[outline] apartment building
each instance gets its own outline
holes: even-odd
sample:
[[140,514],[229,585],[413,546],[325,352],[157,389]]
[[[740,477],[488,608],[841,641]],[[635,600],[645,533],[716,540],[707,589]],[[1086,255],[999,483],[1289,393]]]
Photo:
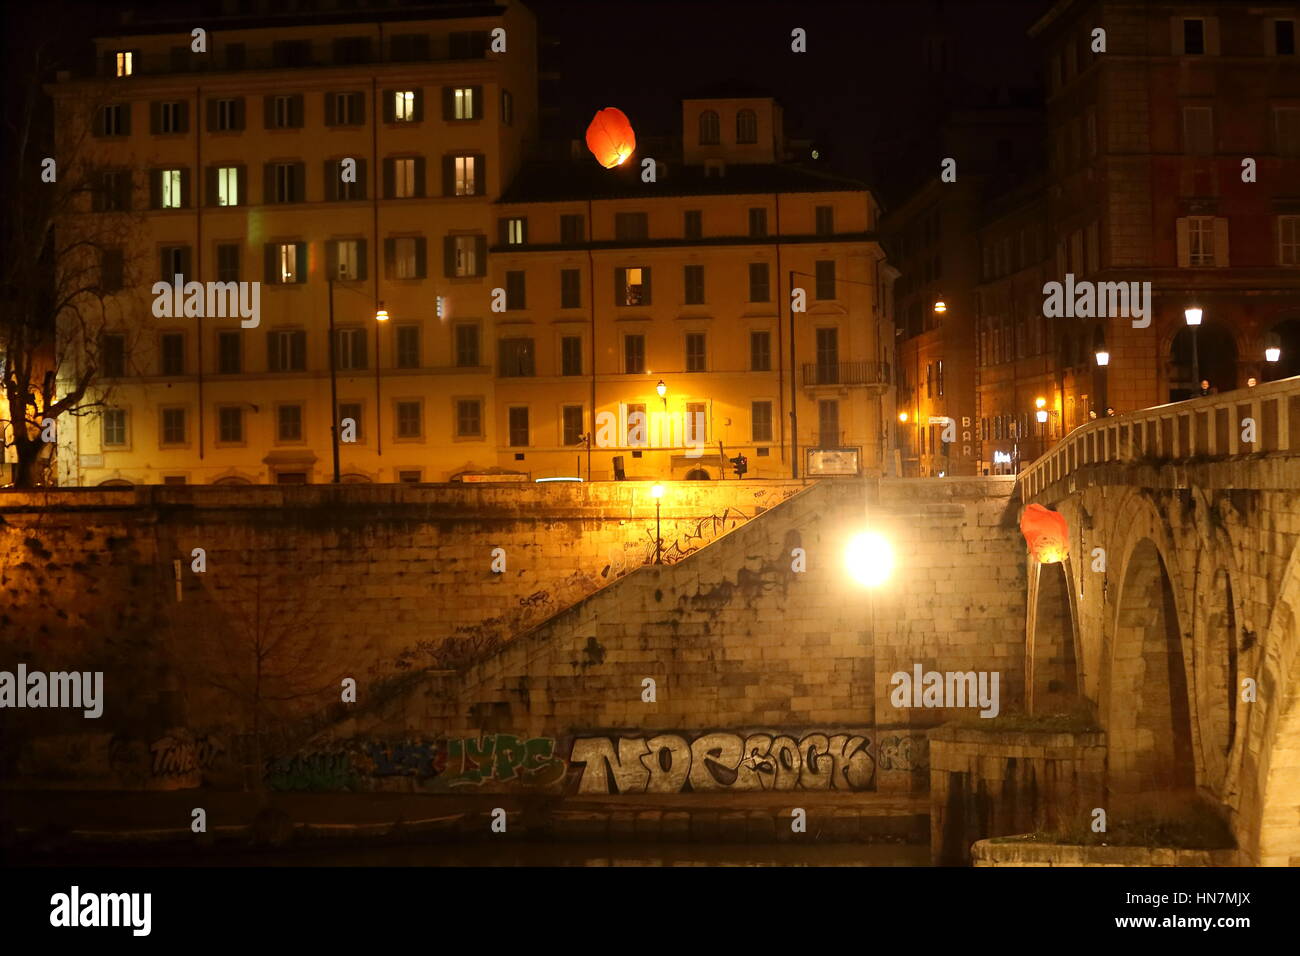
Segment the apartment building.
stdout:
[[[110,322],[81,358],[99,367],[96,387],[107,407],[60,428],[59,478],[63,484],[320,482],[332,480],[332,426],[340,426],[340,472],[347,481],[438,481],[462,470],[490,471],[499,463],[491,342],[495,338],[487,250],[495,218],[492,204],[516,174],[537,122],[535,44],[533,15],[517,1],[498,4],[446,4],[319,16],[230,17],[206,20],[204,51],[196,52],[192,22],[136,26],[132,34],[99,38],[96,76],[62,77],[51,88],[65,145],[87,129],[98,189],[82,214],[124,217],[124,249],[105,249],[100,265],[104,287],[116,290]],[[153,284],[183,281],[260,283],[258,324],[233,316],[155,314]],[[331,344],[335,354],[337,410],[331,411]],[[464,329],[480,337],[471,349]]]

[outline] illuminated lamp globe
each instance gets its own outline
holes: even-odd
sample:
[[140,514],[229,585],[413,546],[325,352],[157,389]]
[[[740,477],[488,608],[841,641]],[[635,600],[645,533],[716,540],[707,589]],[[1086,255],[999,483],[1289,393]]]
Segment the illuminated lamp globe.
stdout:
[[867,587],[878,587],[890,577],[893,567],[893,550],[886,538],[875,532],[863,532],[854,536],[849,542],[844,555],[846,569],[857,582]]

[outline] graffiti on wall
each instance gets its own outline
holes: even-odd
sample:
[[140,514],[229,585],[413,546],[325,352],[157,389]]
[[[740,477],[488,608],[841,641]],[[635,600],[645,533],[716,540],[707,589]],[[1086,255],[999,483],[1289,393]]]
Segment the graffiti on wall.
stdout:
[[152,755],[151,771],[154,777],[178,777],[191,775],[212,768],[221,754],[225,753],[225,747],[218,737],[207,735],[196,736],[185,732],[173,732],[154,742],[149,748]]
[[357,738],[287,756],[273,758],[266,763],[265,780],[270,789],[297,790],[371,789],[383,786],[383,778],[411,778],[420,788],[436,790],[481,786],[491,783],[507,785],[524,783],[545,787],[562,781],[568,766],[556,753],[556,741],[552,738],[528,738],[502,733],[473,737],[458,737],[435,739],[376,740]]
[[[694,553],[713,539],[747,522],[765,510],[761,507],[756,508],[754,515],[748,515],[738,508],[726,507],[721,514],[711,514],[698,519],[693,526],[688,526],[673,539],[665,537],[660,559],[663,564],[674,563]],[[652,530],[647,529],[649,541],[645,562],[653,561],[655,556],[655,536]]]
[[876,771],[870,735],[861,731],[830,733],[808,732],[799,737],[780,732],[746,734],[714,733],[697,736],[692,742],[677,734],[662,734],[651,737],[577,737],[573,743],[569,763],[583,765],[578,786],[579,793],[673,793],[683,791],[833,790],[872,790]]
[[928,750],[926,737],[903,734],[886,734],[879,739],[877,756],[879,768],[883,771],[921,772],[928,770]]

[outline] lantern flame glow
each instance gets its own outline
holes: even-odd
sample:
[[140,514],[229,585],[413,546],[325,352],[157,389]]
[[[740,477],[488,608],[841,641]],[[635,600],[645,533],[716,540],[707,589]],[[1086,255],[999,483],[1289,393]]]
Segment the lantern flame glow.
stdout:
[[1037,504],[1030,504],[1023,512],[1020,521],[1020,528],[1033,558],[1041,564],[1062,563],[1068,555],[1068,524],[1063,515]]
[[607,107],[597,112],[588,127],[586,134],[586,144],[597,161],[605,168],[613,168],[621,165],[634,153],[636,142],[635,135],[630,122],[625,114],[617,108]]

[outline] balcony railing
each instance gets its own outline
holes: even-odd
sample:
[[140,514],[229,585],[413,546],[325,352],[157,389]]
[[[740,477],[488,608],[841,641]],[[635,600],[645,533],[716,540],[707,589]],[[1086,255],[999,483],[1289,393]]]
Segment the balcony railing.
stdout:
[[889,363],[863,361],[831,363],[809,363],[802,366],[802,382],[804,387],[825,386],[856,386],[885,385],[889,384]]

